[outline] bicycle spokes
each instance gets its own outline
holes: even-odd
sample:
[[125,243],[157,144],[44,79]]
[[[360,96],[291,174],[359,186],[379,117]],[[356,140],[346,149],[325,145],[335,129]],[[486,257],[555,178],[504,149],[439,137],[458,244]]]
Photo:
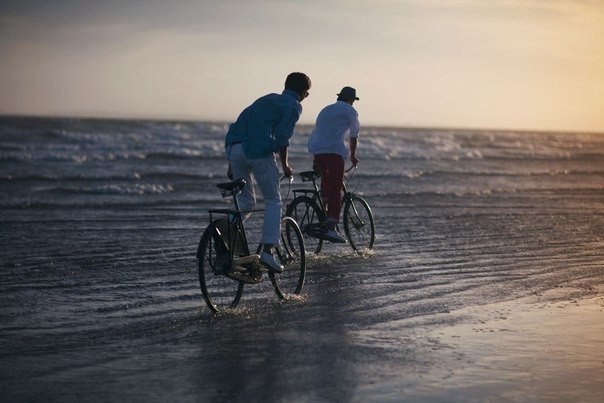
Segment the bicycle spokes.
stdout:
[[284,267],[284,271],[278,274],[270,272],[269,276],[274,286],[278,296],[283,299],[287,299],[294,294],[299,294],[302,288],[305,276],[305,249],[302,233],[295,221],[291,217],[286,217],[283,221],[281,239],[281,245],[276,248],[276,257]]
[[365,226],[364,222],[360,216],[357,208],[354,203],[351,202],[351,206],[352,212],[350,216],[351,221],[354,227],[358,230]]
[[323,240],[315,236],[314,227],[325,220],[324,212],[314,199],[304,195],[296,197],[288,207],[286,215],[294,219],[297,223],[302,231],[306,246],[306,250],[311,253],[318,253],[321,249]]
[[356,195],[351,195],[346,198],[344,206],[344,212],[343,223],[346,236],[354,250],[358,251],[365,248],[372,249],[375,239],[375,229],[373,215],[367,201]]
[[226,260],[220,257],[223,253],[218,251],[220,243],[216,242],[217,233],[214,223],[211,223],[202,236],[200,242],[198,250],[198,272],[201,290],[207,304],[213,312],[218,312],[225,309],[235,307],[240,299],[243,287],[243,283],[228,278],[224,273],[229,270],[230,262],[230,253]]

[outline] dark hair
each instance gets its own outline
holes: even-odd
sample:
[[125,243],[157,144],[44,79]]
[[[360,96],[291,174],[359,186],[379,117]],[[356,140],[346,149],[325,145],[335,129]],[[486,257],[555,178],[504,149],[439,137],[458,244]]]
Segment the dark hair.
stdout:
[[293,72],[288,75],[285,82],[285,89],[295,91],[301,98],[305,92],[311,88],[311,81],[309,77],[305,74],[300,72]]

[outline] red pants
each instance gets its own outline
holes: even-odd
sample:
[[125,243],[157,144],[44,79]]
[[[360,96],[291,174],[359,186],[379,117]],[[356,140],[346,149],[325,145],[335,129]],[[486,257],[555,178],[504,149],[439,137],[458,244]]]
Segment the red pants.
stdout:
[[314,156],[314,166],[321,174],[321,194],[324,204],[326,205],[327,217],[329,221],[339,222],[340,211],[342,200],[342,186],[344,175],[344,159],[338,154],[318,154]]

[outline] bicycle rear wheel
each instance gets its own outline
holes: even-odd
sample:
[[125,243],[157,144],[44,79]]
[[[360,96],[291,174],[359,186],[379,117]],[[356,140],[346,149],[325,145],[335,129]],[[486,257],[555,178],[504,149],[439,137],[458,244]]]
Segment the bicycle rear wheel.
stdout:
[[309,225],[318,224],[325,221],[325,215],[315,201],[311,198],[307,196],[299,196],[290,203],[286,211],[286,216],[293,218],[298,225],[304,237],[304,241],[307,251],[311,253],[318,254],[322,248],[323,240],[312,236],[308,233],[307,228]]
[[201,237],[197,253],[198,261],[198,268],[200,287],[206,303],[211,310],[216,313],[223,310],[236,307],[241,297],[244,283],[231,279],[223,274],[224,269],[228,269],[232,257],[225,245],[220,233],[216,227],[216,222],[212,222],[207,228]]
[[292,295],[301,293],[305,278],[305,247],[302,233],[296,221],[290,217],[285,217],[282,222],[281,243],[276,249],[275,257],[284,267],[283,273],[276,273],[270,272],[269,276],[277,294],[282,299],[289,299]]
[[364,249],[372,249],[375,241],[375,227],[373,215],[370,207],[364,199],[356,195],[351,195],[344,200],[344,209],[343,224],[346,236],[350,244],[355,251],[360,251]]

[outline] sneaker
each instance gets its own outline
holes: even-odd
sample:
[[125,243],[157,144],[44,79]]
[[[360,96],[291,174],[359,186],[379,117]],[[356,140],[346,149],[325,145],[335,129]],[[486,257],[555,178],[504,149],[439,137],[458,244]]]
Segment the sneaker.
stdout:
[[324,238],[329,241],[335,243],[347,243],[346,239],[343,238],[337,231],[329,229],[323,236]]
[[282,265],[277,262],[272,254],[266,252],[262,252],[260,259],[261,263],[268,267],[271,271],[278,273],[282,273],[284,270],[284,266]]

